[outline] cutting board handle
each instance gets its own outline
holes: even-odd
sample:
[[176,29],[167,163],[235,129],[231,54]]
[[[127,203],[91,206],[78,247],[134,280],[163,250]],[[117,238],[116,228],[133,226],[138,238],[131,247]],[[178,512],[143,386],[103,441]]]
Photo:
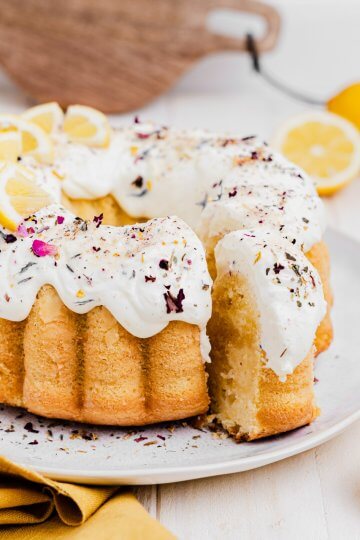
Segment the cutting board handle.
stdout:
[[[210,5],[210,10],[222,8],[227,8],[260,16],[265,20],[266,25],[266,29],[264,34],[261,38],[257,39],[257,49],[261,52],[265,52],[273,49],[277,41],[280,29],[281,19],[277,10],[273,7],[257,0],[215,0],[217,1]],[[203,45],[207,52],[230,50],[242,51],[246,50],[246,36],[235,38],[213,33],[208,29],[204,34],[204,41]]]

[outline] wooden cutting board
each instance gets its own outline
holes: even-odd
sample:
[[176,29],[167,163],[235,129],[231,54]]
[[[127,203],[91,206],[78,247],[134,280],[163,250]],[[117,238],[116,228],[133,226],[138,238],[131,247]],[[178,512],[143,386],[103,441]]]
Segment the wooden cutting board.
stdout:
[[172,86],[178,77],[197,60],[208,53],[227,50],[244,51],[246,41],[211,33],[206,27],[206,19],[210,11],[216,8],[228,8],[257,14],[265,18],[266,28],[264,37],[258,41],[259,51],[269,51],[276,43],[280,22],[277,12],[271,7],[256,1],[246,0],[0,0],[0,63],[16,83],[29,95],[38,102],[57,101],[64,107],[75,102],[94,106],[106,112],[121,112],[139,108]]

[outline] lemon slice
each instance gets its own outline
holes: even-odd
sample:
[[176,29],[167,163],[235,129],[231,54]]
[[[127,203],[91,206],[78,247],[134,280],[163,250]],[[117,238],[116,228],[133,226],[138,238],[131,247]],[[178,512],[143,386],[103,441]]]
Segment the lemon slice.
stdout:
[[17,116],[13,115],[4,115],[4,114],[0,116],[0,133],[20,132],[22,140],[22,154],[27,154],[33,156],[40,161],[46,163],[52,163],[54,151],[52,142],[49,136],[40,127]]
[[69,139],[74,142],[84,143],[89,146],[100,147],[105,147],[109,145],[111,129],[107,117],[99,111],[93,108],[81,105],[73,105],[68,108],[65,117],[63,128]]
[[41,128],[48,134],[52,134],[58,131],[62,126],[64,118],[64,114],[60,106],[56,102],[52,102],[35,106],[27,110],[21,115],[24,120],[29,121],[37,125]]
[[337,115],[332,113],[319,111],[320,112],[310,112],[293,118],[286,122],[275,135],[272,144],[290,160],[304,169],[313,179],[319,194],[324,195],[331,195],[343,187],[356,177],[360,171],[360,134],[353,124]]
[[15,231],[23,219],[31,215],[35,212],[51,203],[50,195],[35,183],[33,172],[23,166],[7,163],[0,166],[0,224],[10,230]]
[[22,138],[20,132],[16,131],[11,131],[7,132],[0,133],[0,160],[5,161],[16,162],[18,158],[22,152]]

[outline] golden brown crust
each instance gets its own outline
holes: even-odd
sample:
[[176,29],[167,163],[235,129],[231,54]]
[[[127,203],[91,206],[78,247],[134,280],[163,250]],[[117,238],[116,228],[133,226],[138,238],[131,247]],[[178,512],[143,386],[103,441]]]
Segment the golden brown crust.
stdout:
[[23,339],[24,324],[16,322],[0,319],[0,403],[7,403],[14,406],[22,406],[22,394],[24,374]]
[[287,376],[286,382],[281,382],[274,372],[270,369],[262,367],[259,383],[258,406],[257,418],[262,430],[255,433],[250,433],[250,439],[254,439],[288,431],[312,422],[316,417],[318,413],[318,409],[315,405],[313,389],[313,354],[312,350],[307,357],[294,371],[291,375]]
[[87,329],[83,332],[84,338],[82,356],[83,373],[82,396],[82,413],[91,423],[119,423],[134,424],[145,421],[145,388],[146,378],[144,374],[142,347],[141,342],[120,326],[106,308],[100,307],[88,313],[86,323]]
[[78,394],[77,390],[78,378],[77,349],[77,328],[76,315],[64,306],[53,288],[45,285],[40,291],[25,325],[24,336],[24,365],[23,406],[32,412],[46,416],[53,417],[71,418],[73,411],[78,407]]
[[333,328],[331,318],[331,311],[333,303],[333,296],[330,281],[330,258],[328,248],[324,242],[319,242],[312,247],[310,251],[306,255],[318,272],[322,282],[325,300],[327,301],[327,311],[317,330],[315,339],[316,355],[317,355],[326,350],[330,345],[333,339]]
[[[104,307],[95,308],[86,315],[77,315],[64,306],[53,288],[47,285],[41,289],[31,312],[25,323],[12,323],[15,328],[25,328],[19,337],[12,327],[6,339],[0,338],[0,351],[5,352],[6,368],[0,374],[0,399],[3,403],[23,406],[31,412],[45,416],[101,424],[124,425],[139,425],[183,418],[207,412],[208,400],[205,371],[200,351],[200,332],[197,326],[181,322],[172,322],[160,333],[149,339],[136,338],[127,332]],[[10,323],[0,320],[1,329]],[[16,355],[22,346],[23,354]]]

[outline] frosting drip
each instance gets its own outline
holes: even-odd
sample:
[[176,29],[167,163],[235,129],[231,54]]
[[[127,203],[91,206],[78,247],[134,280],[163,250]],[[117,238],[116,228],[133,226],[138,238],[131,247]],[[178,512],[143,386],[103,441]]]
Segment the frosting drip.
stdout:
[[1,230],[0,247],[0,317],[15,321],[23,320],[28,316],[39,289],[45,284],[50,284],[56,289],[64,304],[75,313],[84,314],[96,306],[104,305],[125,329],[139,338],[147,338],[161,331],[170,321],[178,320],[197,325],[204,331],[211,312],[211,279],[208,273],[203,248],[199,240],[190,228],[178,218],[171,217],[152,220],[144,224],[124,227],[101,226],[101,216],[95,217],[93,222],[87,222],[75,217],[56,203],[26,220],[21,228],[21,234],[9,235],[6,230]]

